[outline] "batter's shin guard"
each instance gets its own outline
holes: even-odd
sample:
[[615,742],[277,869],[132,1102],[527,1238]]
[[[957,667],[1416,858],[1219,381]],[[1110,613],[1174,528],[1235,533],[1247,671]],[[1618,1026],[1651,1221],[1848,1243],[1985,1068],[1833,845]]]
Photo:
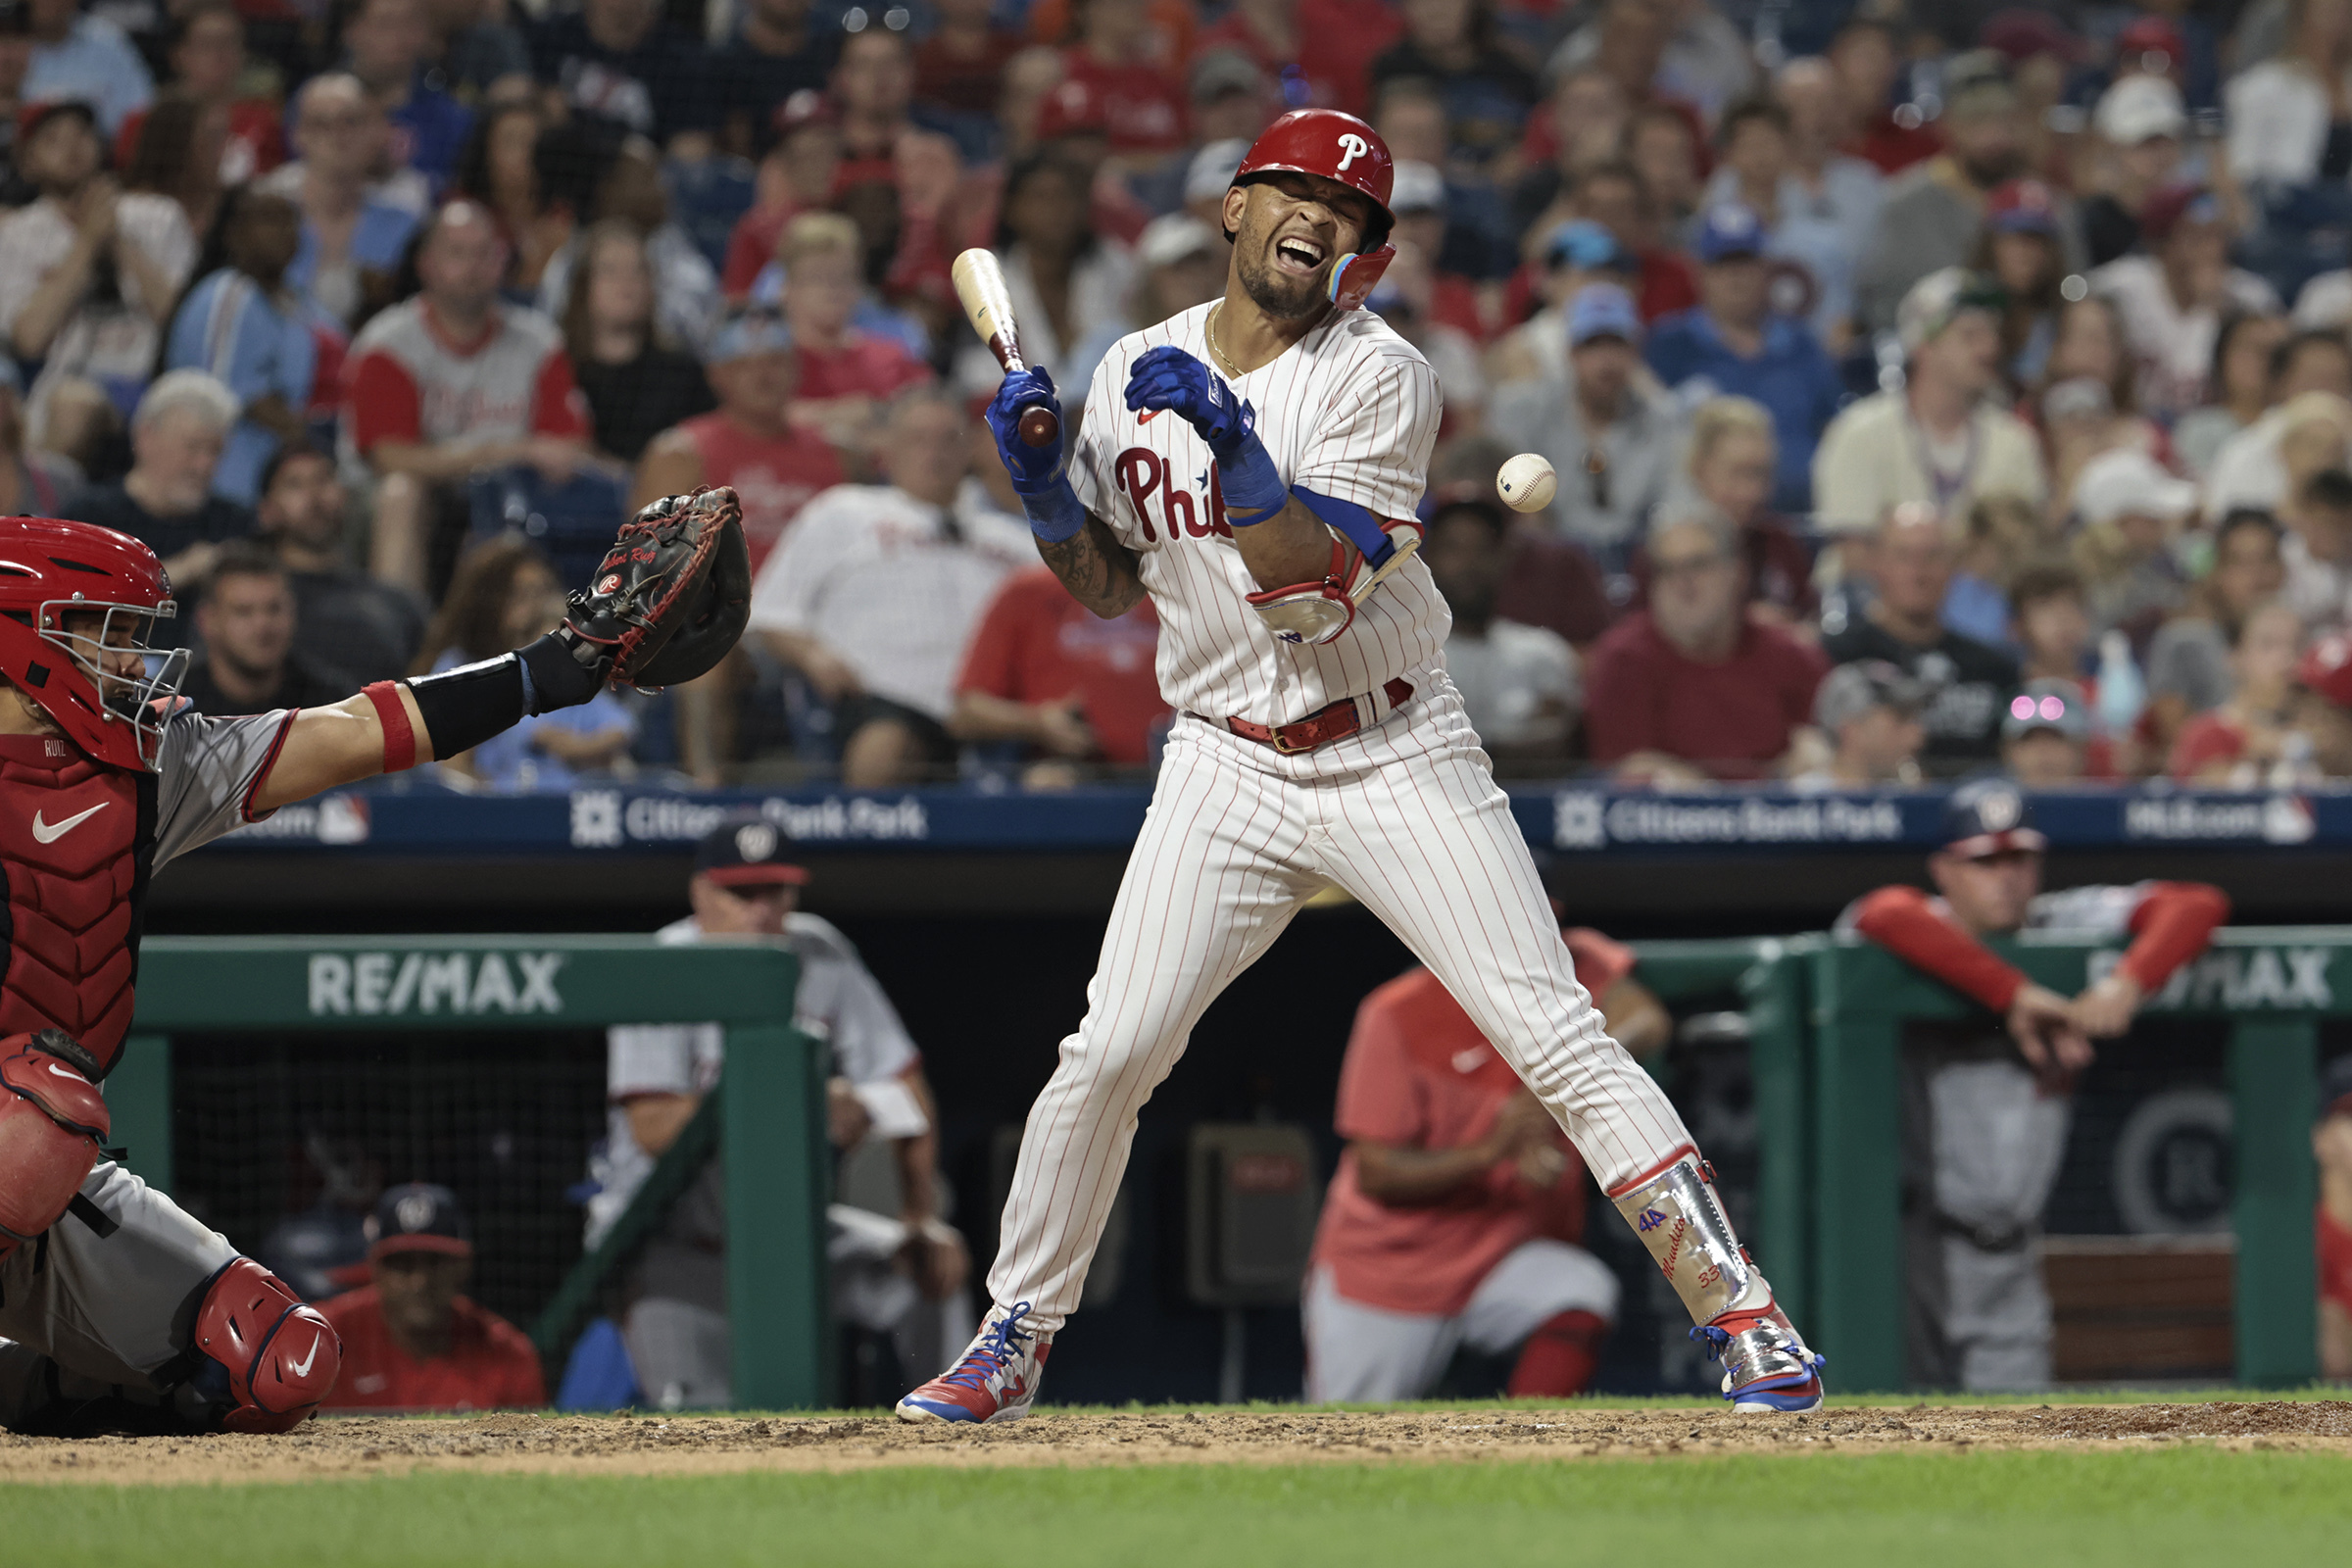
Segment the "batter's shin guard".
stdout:
[[1737,1238],[1715,1191],[1711,1168],[1688,1152],[1659,1170],[1610,1194],[1613,1202],[1643,1243],[1696,1324],[1691,1336],[1724,1365],[1723,1393],[1739,1411],[1810,1410],[1821,1402],[1820,1357],[1808,1348],[1773,1298],[1771,1288]]
[[223,1430],[250,1433],[286,1432],[310,1416],[334,1386],[343,1354],[338,1335],[325,1319],[280,1280],[252,1259],[240,1255],[224,1267],[209,1284],[195,1319],[194,1345],[224,1376],[226,1394],[219,1419]]

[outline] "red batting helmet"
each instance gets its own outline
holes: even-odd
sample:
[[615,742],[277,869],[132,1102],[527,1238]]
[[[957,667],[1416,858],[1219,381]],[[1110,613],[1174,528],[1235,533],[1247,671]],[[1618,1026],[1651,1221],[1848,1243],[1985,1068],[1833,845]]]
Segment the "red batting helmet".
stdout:
[[1354,309],[1369,295],[1396,253],[1386,241],[1395,220],[1390,204],[1394,178],[1394,160],[1384,140],[1370,124],[1350,115],[1331,109],[1299,109],[1277,118],[1250,148],[1232,181],[1238,187],[1270,172],[1294,172],[1329,179],[1354,190],[1374,203],[1378,214],[1363,238],[1365,252],[1341,256],[1331,264],[1326,290],[1339,310]]
[[[128,769],[154,770],[164,725],[186,670],[189,651],[152,648],[154,622],[176,613],[168,578],[152,548],[124,534],[83,522],[29,516],[0,518],[0,674],[46,713],[77,747],[98,760]],[[139,674],[109,672],[102,662],[109,653],[141,655]]]

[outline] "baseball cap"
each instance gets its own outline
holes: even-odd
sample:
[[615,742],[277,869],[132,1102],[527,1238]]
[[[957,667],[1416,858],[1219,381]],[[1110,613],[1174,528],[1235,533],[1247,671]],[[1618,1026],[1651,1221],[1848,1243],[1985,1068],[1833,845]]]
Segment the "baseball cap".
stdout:
[[1704,214],[1695,248],[1701,260],[1709,265],[1737,258],[1754,258],[1762,255],[1765,243],[1764,226],[1755,212],[1742,203],[1722,202],[1710,207]]
[[1164,267],[1197,255],[1210,253],[1217,237],[1205,224],[1189,213],[1179,212],[1158,217],[1146,225],[1137,241],[1136,254],[1146,268]]
[[2018,105],[2006,59],[1996,50],[1981,47],[1956,56],[1947,65],[1945,75],[1945,117],[1949,120],[1983,120],[2015,115]]
[[1925,704],[1925,692],[1921,684],[1891,662],[1881,660],[1867,660],[1835,666],[1825,678],[1815,698],[1813,723],[1834,738],[1841,727],[1884,706],[1907,716],[1916,714]]
[[370,1263],[395,1252],[423,1251],[463,1257],[474,1255],[469,1221],[451,1189],[435,1184],[412,1183],[388,1188],[378,1200],[371,1214],[362,1223]]
[[2084,466],[2076,481],[2075,507],[2084,524],[2100,524],[2128,515],[2176,520],[2196,511],[2200,492],[2193,482],[2173,477],[2142,451],[2127,449],[2102,453]]
[[94,129],[99,122],[93,104],[76,96],[34,100],[22,105],[18,114],[18,136],[20,146],[31,137],[48,120],[61,113],[78,114]]
[[808,125],[837,125],[840,118],[827,95],[817,88],[802,88],[788,95],[773,111],[771,122],[775,134],[781,139]]
[[1100,134],[1107,132],[1107,108],[1087,79],[1067,76],[1048,93],[1039,108],[1036,134],[1040,142],[1077,134]]
[[1250,143],[1244,139],[1230,138],[1204,144],[1194,156],[1188,168],[1184,193],[1185,202],[1219,201],[1232,185],[1236,173],[1247,156]]
[[781,316],[766,308],[754,306],[732,311],[714,331],[704,356],[706,364],[716,365],[764,353],[790,351],[794,345],[791,332]]
[[2057,202],[2049,187],[2038,179],[2021,178],[2007,181],[1996,187],[1987,198],[1985,220],[1986,226],[1995,232],[2034,233],[2054,237],[2058,229]]
[[1571,348],[1604,337],[1615,337],[1633,346],[1642,342],[1642,320],[1631,297],[1620,287],[1607,283],[1592,283],[1578,291],[1568,309],[1568,337]]
[[2061,678],[2041,678],[2027,683],[2011,700],[2001,727],[2004,739],[2016,739],[2037,729],[2055,729],[2073,741],[2086,740],[2090,734],[2091,718],[2087,699],[2082,687],[2076,682]]
[[1911,286],[1898,307],[1897,323],[1901,344],[1906,354],[1914,354],[1936,338],[1961,315],[1971,310],[1999,311],[2006,300],[1997,283],[1987,276],[1956,266],[1932,272]]
[[1444,176],[1436,167],[1422,161],[1399,161],[1394,166],[1392,195],[1389,203],[1392,213],[1401,216],[1409,212],[1442,211],[1446,207]]
[[1209,104],[1236,93],[1254,95],[1263,89],[1264,79],[1259,68],[1246,55],[1235,49],[1219,48],[1204,52],[1192,67],[1188,82],[1189,98],[1195,103]]
[[2352,709],[2352,639],[2342,634],[2331,634],[2315,641],[2302,655],[2296,670],[2296,682],[2336,707]]
[[[2164,55],[2166,69],[2177,69],[2186,63],[2187,51],[2184,35],[2169,18],[2153,15],[2142,15],[2125,26],[2116,36],[2115,53],[2118,65],[2152,53]],[[2139,62],[2143,70],[2148,69],[2148,64],[2142,57]]]
[[1965,858],[1979,858],[2013,850],[2039,852],[2046,848],[2046,838],[2034,827],[2031,807],[2017,788],[2006,780],[1990,779],[1966,784],[1955,790],[1943,806],[1938,838],[1943,851]]
[[1591,220],[1569,220],[1555,227],[1545,244],[1546,265],[1556,267],[1564,264],[1582,270],[1607,270],[1628,272],[1637,271],[1637,262],[1609,229]]
[[2080,43],[2072,33],[2045,13],[2021,9],[2006,9],[1984,23],[1979,34],[1981,43],[2012,64],[2020,64],[2045,53],[2072,64],[2081,52]]
[[2141,74],[2121,78],[2106,90],[2093,110],[2092,125],[2100,136],[2117,147],[2132,147],[2156,137],[2180,137],[2188,126],[2185,106],[2179,88],[2165,76]]
[[763,817],[744,816],[728,820],[705,835],[698,845],[693,870],[725,887],[768,885],[805,885],[811,879],[808,870],[787,858],[793,842],[779,826]]
[[2219,203],[2208,189],[2200,185],[2183,183],[2169,186],[2150,196],[2142,210],[2140,220],[2142,234],[2151,243],[2160,244],[2169,239],[2181,222],[2214,223],[2223,220]]

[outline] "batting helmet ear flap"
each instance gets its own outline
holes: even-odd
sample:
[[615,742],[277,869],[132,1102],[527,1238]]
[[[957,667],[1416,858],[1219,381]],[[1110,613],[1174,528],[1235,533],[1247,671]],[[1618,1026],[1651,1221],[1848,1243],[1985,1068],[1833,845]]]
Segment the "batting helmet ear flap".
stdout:
[[1359,308],[1375,288],[1396,253],[1393,246],[1384,244],[1369,253],[1344,255],[1332,265],[1328,285],[1330,300],[1341,312]]

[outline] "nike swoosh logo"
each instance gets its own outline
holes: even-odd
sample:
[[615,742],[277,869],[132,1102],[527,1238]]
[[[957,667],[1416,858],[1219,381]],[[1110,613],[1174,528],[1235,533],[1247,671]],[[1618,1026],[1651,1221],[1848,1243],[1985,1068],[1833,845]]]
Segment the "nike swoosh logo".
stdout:
[[296,1379],[307,1377],[315,1361],[317,1352],[322,1341],[322,1337],[315,1337],[314,1344],[306,1357],[299,1363],[288,1362],[288,1369]]
[[45,823],[40,812],[36,810],[32,823],[32,833],[38,843],[46,845],[54,842],[111,803],[102,801],[96,805],[73,816],[64,819],[54,825]]
[[1155,409],[1139,410],[1137,421],[1139,425],[1148,423],[1162,411]]
[[1458,1072],[1465,1074],[1476,1072],[1486,1061],[1488,1054],[1487,1047],[1466,1049],[1453,1054],[1450,1061]]

